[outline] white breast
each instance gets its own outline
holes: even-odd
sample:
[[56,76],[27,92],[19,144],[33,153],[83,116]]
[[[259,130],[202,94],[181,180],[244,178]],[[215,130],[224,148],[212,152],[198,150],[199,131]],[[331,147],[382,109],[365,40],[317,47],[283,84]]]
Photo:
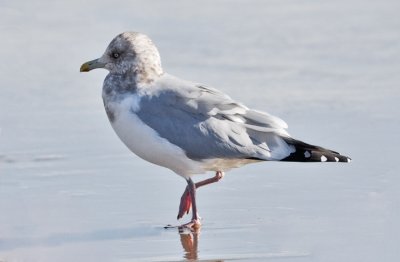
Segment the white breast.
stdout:
[[114,114],[114,120],[111,124],[116,133],[126,146],[133,152],[140,157],[150,162],[170,169],[182,176],[187,177],[193,174],[205,173],[201,163],[190,159],[187,157],[182,149],[161,137],[151,128],[142,122],[135,113],[139,109],[140,103],[140,96],[135,94],[128,96],[120,102],[111,102],[107,103],[108,108],[112,110]]

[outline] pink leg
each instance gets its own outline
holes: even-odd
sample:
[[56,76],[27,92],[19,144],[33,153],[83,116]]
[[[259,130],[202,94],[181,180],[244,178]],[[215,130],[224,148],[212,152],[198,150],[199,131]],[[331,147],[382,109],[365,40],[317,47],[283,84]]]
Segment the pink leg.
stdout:
[[187,187],[189,192],[189,195],[192,200],[192,218],[191,222],[182,225],[178,228],[191,228],[196,229],[200,228],[201,224],[200,222],[200,218],[198,215],[196,201],[196,186],[194,182],[193,182],[191,178],[187,179],[188,185]]
[[[192,199],[190,194],[189,185],[188,185],[181,198],[178,215],[177,218],[178,219],[182,218],[185,213],[188,214],[190,209],[192,205]],[[211,178],[198,182],[194,184],[195,188],[196,189],[202,186],[217,182],[223,178],[224,174],[222,171],[217,171],[215,176]]]

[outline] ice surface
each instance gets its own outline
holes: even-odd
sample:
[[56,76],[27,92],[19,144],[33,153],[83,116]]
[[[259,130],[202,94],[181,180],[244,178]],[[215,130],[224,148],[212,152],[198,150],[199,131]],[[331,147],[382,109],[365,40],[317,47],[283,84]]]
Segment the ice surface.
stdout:
[[[400,257],[400,181],[398,159],[400,140],[400,20],[398,16],[400,2],[396,0],[370,1],[218,1],[90,1],[3,1],[0,5],[0,80],[0,261],[172,261],[189,259],[228,261],[330,261],[397,261]],[[159,48],[165,70],[177,76],[219,88],[248,106],[267,111],[284,119],[289,125],[289,131],[294,137],[339,151],[352,157],[354,161],[349,164],[324,163],[316,164],[286,163],[267,163],[251,165],[231,171],[220,183],[199,189],[198,198],[203,227],[199,234],[179,233],[175,230],[163,230],[165,224],[176,224],[179,199],[186,182],[170,171],[147,163],[132,155],[117,138],[109,125],[101,100],[101,86],[106,72],[99,70],[84,75],[78,72],[82,62],[99,57],[116,34],[127,30],[141,31],[149,35]]]

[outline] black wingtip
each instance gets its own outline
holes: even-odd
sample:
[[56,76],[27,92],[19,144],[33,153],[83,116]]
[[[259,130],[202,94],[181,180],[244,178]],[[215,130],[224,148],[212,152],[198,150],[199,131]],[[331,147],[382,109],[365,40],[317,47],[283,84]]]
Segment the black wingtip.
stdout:
[[301,141],[290,138],[284,140],[290,145],[294,146],[295,151],[285,158],[280,161],[306,162],[351,162],[352,160],[351,158],[343,155],[335,151],[327,149],[321,147],[308,144]]

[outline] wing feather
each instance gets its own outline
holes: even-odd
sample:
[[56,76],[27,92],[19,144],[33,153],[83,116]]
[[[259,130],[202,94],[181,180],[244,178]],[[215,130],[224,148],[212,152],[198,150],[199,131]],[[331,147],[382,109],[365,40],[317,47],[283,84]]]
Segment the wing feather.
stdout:
[[163,137],[183,148],[189,157],[196,159],[219,158],[255,158],[269,160],[278,160],[287,156],[291,153],[292,149],[281,137],[290,137],[286,131],[287,125],[283,120],[264,112],[250,109],[240,103],[233,100],[227,95],[216,89],[184,81],[168,75],[164,77],[156,84],[156,88],[149,89],[147,97],[141,101],[141,109],[138,114],[144,122],[152,127]]

